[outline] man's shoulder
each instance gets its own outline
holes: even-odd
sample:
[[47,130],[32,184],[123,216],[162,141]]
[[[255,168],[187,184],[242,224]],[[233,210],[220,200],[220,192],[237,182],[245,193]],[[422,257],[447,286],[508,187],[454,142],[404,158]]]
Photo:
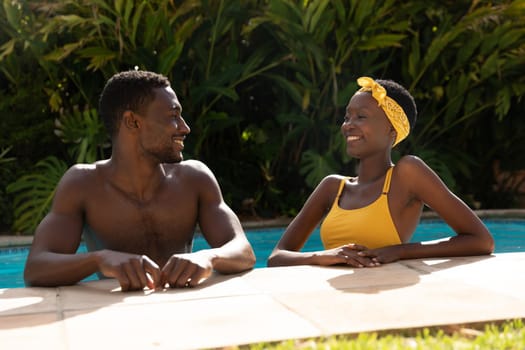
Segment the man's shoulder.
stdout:
[[87,182],[93,180],[97,178],[100,171],[106,165],[107,159],[102,161],[98,161],[94,163],[78,163],[71,166],[65,173],[63,178],[70,181],[79,182]]
[[211,173],[211,171],[207,165],[201,161],[192,159],[188,160],[185,160],[179,163],[171,164],[165,164],[164,166],[169,169],[176,172],[193,174],[200,173]]

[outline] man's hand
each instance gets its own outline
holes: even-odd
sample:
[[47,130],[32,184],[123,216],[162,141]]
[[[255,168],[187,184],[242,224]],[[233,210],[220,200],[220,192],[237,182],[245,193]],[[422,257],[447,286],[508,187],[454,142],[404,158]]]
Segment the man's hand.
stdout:
[[99,270],[104,276],[109,277],[116,278],[119,282],[122,291],[130,291],[141,290],[147,287],[153,290],[160,280],[161,272],[159,266],[146,255],[139,255],[119,252],[108,250],[97,251]]
[[212,257],[202,252],[194,252],[196,253],[176,254],[171,257],[161,271],[160,287],[164,287],[167,283],[172,288],[193,287],[211,275],[213,270],[212,261]]

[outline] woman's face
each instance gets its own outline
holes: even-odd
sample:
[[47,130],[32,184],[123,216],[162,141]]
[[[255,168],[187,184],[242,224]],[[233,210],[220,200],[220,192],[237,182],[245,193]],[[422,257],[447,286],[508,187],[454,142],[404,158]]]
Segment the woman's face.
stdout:
[[392,146],[395,136],[395,132],[391,124],[382,108],[378,106],[378,103],[369,92],[357,92],[352,97],[346,109],[344,120],[341,126],[341,130],[346,142],[348,155],[355,158],[362,158],[380,151],[384,153],[387,148]]

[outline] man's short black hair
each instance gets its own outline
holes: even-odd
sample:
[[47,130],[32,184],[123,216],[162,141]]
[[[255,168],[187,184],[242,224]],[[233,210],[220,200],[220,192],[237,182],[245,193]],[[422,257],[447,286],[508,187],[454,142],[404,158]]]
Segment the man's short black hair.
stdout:
[[170,86],[169,80],[164,76],[153,72],[136,70],[131,70],[118,73],[111,77],[106,84],[101,94],[99,101],[99,113],[110,136],[113,137],[118,131],[123,114],[127,109],[138,113],[153,100],[155,95],[153,90],[156,88],[162,88]]
[[417,109],[416,104],[413,97],[403,86],[396,82],[391,80],[383,80],[377,79],[376,82],[385,88],[388,97],[389,97],[396,101],[403,109],[408,119],[410,126],[411,131],[416,123],[417,115]]

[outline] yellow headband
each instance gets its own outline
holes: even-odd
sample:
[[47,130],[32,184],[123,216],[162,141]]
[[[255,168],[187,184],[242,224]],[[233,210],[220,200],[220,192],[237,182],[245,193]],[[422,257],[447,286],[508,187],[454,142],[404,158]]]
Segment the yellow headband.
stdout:
[[403,109],[396,101],[389,97],[387,95],[386,89],[370,77],[361,77],[357,79],[358,85],[362,87],[359,91],[371,92],[375,100],[377,100],[378,104],[383,110],[396,131],[397,132],[397,136],[393,146],[396,145],[408,136],[410,129],[409,121]]

